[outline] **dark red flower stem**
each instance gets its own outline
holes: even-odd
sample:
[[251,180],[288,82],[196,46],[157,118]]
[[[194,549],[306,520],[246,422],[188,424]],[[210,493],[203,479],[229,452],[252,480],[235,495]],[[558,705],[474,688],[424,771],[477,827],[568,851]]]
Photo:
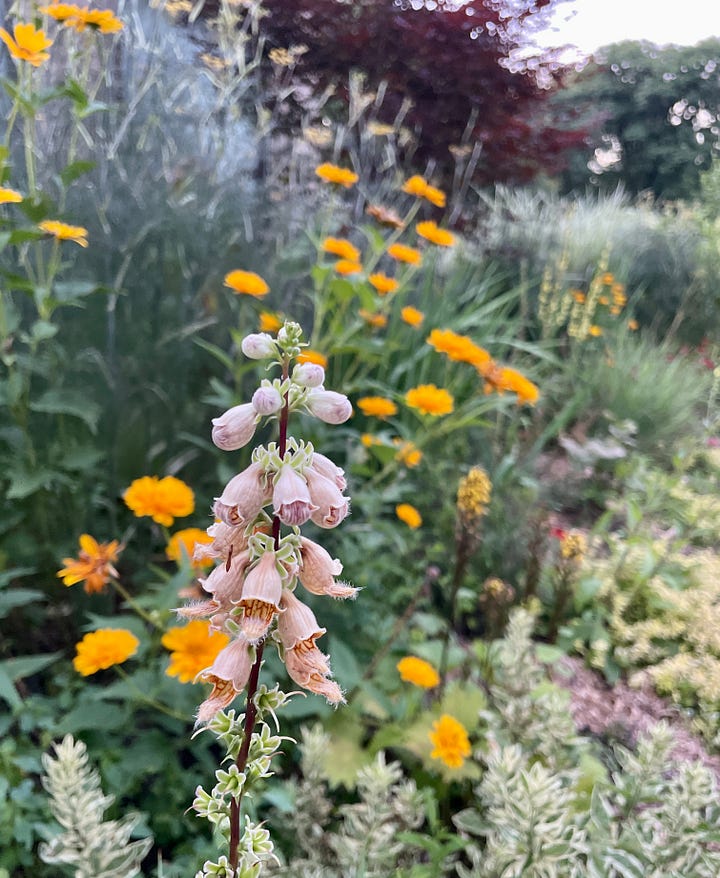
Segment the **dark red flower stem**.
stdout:
[[[248,680],[243,742],[236,761],[239,772],[244,772],[247,763],[251,739],[257,715],[257,708],[254,700],[257,690],[264,645],[263,641],[258,647],[255,661]],[[230,810],[229,866],[234,874],[237,869],[239,857],[240,825],[240,808],[242,795],[231,799]],[[289,409],[288,395],[286,392],[279,420],[278,452],[281,460],[286,452]],[[272,531],[275,550],[279,549],[281,521],[277,516],[273,516]],[[289,372],[289,360],[285,359],[282,366],[282,380],[287,379]]]

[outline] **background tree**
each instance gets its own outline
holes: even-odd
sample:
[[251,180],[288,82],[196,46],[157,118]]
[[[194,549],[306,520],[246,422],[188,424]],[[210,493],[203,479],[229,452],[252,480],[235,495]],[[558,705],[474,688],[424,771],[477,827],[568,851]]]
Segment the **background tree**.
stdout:
[[584,149],[577,153],[564,177],[565,190],[582,189],[589,183],[613,189],[620,181],[631,194],[650,190],[658,198],[692,198],[699,190],[700,173],[710,167],[713,154],[717,155],[720,148],[720,40],[713,38],[692,47],[671,46],[663,48],[644,42],[629,41],[604,47],[566,88],[554,95],[553,103],[564,112],[581,112],[585,128],[591,132]]
[[331,85],[345,98],[350,71],[362,71],[369,91],[382,90],[383,98],[377,107],[377,121],[392,124],[401,114],[404,126],[412,131],[415,163],[421,167],[431,160],[440,172],[453,173],[457,156],[476,148],[474,180],[482,184],[498,182],[525,182],[540,173],[555,173],[562,167],[567,149],[582,142],[582,134],[556,124],[547,116],[548,98],[562,71],[549,56],[518,57],[517,53],[549,8],[563,0],[487,0],[483,2],[422,4],[389,0],[293,0],[264,0],[267,16],[261,21],[271,49],[283,50],[299,44],[308,49],[296,59],[294,73],[318,92]]

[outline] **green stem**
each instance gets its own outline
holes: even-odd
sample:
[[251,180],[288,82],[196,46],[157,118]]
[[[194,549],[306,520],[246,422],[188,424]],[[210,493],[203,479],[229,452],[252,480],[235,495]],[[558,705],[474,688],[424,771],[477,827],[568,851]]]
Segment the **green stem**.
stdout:
[[141,618],[157,630],[164,632],[164,627],[158,623],[154,618],[141,607],[137,603],[127,590],[115,579],[108,580],[112,586]]

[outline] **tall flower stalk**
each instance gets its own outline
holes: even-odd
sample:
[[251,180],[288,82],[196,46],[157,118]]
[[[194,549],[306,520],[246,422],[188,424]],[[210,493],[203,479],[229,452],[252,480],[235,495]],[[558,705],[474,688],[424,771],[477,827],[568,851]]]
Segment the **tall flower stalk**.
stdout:
[[[329,661],[315,643],[327,630],[320,627],[312,611],[295,595],[298,583],[310,593],[341,598],[355,597],[358,590],[337,580],[343,565],[315,542],[302,535],[300,528],[310,520],[321,528],[335,528],[349,512],[349,499],[342,494],[346,485],[343,471],[310,444],[288,435],[289,414],[300,410],[331,424],[341,424],[351,416],[353,410],[346,396],[324,389],[324,368],[314,363],[294,363],[303,348],[301,327],[294,323],[285,323],[275,338],[263,332],[244,338],[241,349],[248,358],[268,361],[268,369],[279,366],[280,376],[263,380],[248,403],[235,406],[213,421],[212,441],[223,450],[234,451],[248,444],[263,419],[278,419],[278,441],[254,448],[250,465],[227,483],[214,505],[216,521],[207,531],[213,542],[196,545],[195,558],[212,558],[220,562],[200,584],[209,597],[178,610],[188,618],[209,617],[210,629],[230,635],[230,642],[199,676],[214,688],[198,710],[197,723],[208,726],[225,744],[233,764],[230,771],[216,771],[218,783],[210,795],[199,787],[193,807],[217,825],[228,841],[228,857],[206,865],[199,875],[254,876],[259,863],[272,856],[272,845],[263,829],[241,821],[241,798],[254,781],[269,774],[270,761],[282,739],[272,735],[263,720],[287,699],[277,688],[270,690],[259,684],[264,648],[269,639],[275,644],[292,680],[302,688],[324,696],[331,705],[344,701],[342,689],[331,677]],[[240,718],[223,712],[242,691],[246,692],[245,714]]]

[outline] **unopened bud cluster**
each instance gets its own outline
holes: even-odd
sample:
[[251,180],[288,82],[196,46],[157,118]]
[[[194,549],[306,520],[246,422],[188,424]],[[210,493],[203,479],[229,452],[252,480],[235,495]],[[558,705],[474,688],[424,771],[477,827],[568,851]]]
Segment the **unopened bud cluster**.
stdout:
[[[312,594],[343,598],[355,597],[357,589],[337,580],[343,565],[318,544],[301,534],[300,528],[309,521],[322,528],[336,528],[350,512],[343,470],[307,443],[286,436],[287,417],[294,412],[304,412],[331,424],[341,424],[351,416],[352,408],[346,396],[324,389],[324,369],[313,363],[291,364],[303,349],[300,326],[286,322],[275,338],[265,333],[246,335],[241,346],[245,356],[281,366],[281,377],[263,380],[248,403],[235,406],[213,420],[212,440],[221,449],[231,451],[248,445],[262,419],[277,418],[281,424],[281,440],[254,449],[250,465],[229,480],[213,505],[216,521],[208,530],[213,542],[196,546],[195,559],[213,559],[220,562],[201,584],[209,598],[178,611],[186,617],[210,617],[210,629],[231,635],[231,643],[220,652],[212,666],[202,671],[199,677],[213,685],[211,694],[198,710],[198,723],[207,722],[246,688],[259,644],[271,635],[293,681],[336,705],[344,699],[339,685],[331,679],[329,661],[315,643],[325,633],[312,612],[296,595],[297,583]],[[227,777],[226,783],[241,784],[241,779]],[[291,530],[281,536],[280,523]]]
[[[201,785],[197,787],[193,804],[195,812],[212,823],[225,838],[229,837],[230,801],[250,793],[254,786],[272,774],[270,767],[272,758],[286,738],[274,734],[264,720],[289,698],[276,687],[270,691],[263,686],[256,694],[255,703],[258,712],[255,730],[251,736],[247,763],[243,772],[233,763],[226,769],[218,769],[215,773],[216,784],[209,794]],[[216,861],[206,861],[194,878],[257,878],[262,863],[277,860],[269,831],[246,816],[239,835],[237,868],[233,871],[226,856],[222,856]],[[213,732],[226,751],[224,762],[235,760],[244,740],[244,713],[236,716],[234,711],[220,711],[204,727]]]

